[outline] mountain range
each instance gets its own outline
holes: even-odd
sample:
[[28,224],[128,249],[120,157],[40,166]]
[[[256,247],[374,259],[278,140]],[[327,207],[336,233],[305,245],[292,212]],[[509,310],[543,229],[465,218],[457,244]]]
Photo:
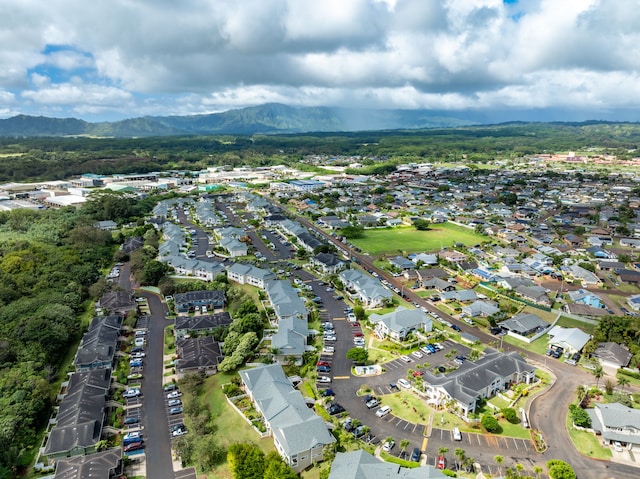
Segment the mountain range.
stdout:
[[290,134],[310,132],[344,132],[382,130],[417,129],[465,126],[487,122],[478,118],[453,116],[449,113],[429,110],[375,110],[320,107],[295,107],[272,103],[258,106],[231,110],[218,113],[181,116],[148,116],[109,122],[94,123],[74,118],[53,118],[38,116],[19,115],[5,119],[0,119],[0,136],[19,137],[51,137],[74,136],[107,137],[130,137],[241,134]]

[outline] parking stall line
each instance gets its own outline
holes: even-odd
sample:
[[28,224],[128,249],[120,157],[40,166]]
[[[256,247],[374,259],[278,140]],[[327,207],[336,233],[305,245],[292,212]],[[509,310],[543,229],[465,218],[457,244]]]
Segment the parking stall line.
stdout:
[[513,439],[514,445],[517,451],[518,449],[519,451],[518,442],[514,437]]
[[416,423],[415,425],[414,423],[414,426],[411,432],[414,433],[415,433],[416,428],[420,425]]
[[412,423],[407,422],[406,423],[403,429],[404,430],[408,429],[406,428]]
[[528,452],[529,450],[528,441],[524,440],[523,440],[522,444],[523,444],[525,451]]

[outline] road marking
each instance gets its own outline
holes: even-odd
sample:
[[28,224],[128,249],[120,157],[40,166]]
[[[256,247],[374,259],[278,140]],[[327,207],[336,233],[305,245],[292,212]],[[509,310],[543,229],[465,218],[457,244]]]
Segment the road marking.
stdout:
[[336,317],[334,318],[333,319],[333,320],[338,321],[342,321],[346,319],[345,317]]
[[426,451],[428,440],[429,439],[425,437],[423,440],[421,449],[423,452]]
[[350,379],[350,376],[334,376],[333,379],[335,380]]
[[517,440],[514,438],[513,440],[516,450],[519,450],[518,443],[517,445]]

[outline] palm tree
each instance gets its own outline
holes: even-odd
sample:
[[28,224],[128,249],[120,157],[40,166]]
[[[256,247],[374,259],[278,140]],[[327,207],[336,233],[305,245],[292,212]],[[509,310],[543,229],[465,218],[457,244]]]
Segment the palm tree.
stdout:
[[625,386],[630,384],[630,379],[623,376],[621,376],[618,380],[618,384],[621,388],[621,391],[624,391],[624,388]]
[[593,371],[593,375],[594,375],[597,381],[596,386],[597,389],[599,385],[599,380],[604,376],[604,372],[602,366],[599,364],[597,364],[594,369]]
[[461,448],[456,448],[454,452],[455,455],[458,460],[459,466],[459,468],[463,464],[466,454],[465,450]]
[[539,478],[541,473],[543,472],[543,471],[542,467],[536,465],[536,466],[533,467],[533,471],[536,475],[536,478]]
[[524,470],[524,466],[522,464],[518,463],[516,463],[514,467],[518,473],[518,477],[520,477],[523,470]]
[[401,452],[402,453],[404,453],[405,452],[407,447],[409,446],[410,442],[408,439],[402,439],[399,444]]
[[438,449],[438,454],[441,456],[443,456],[450,450],[446,447],[442,446]]
[[499,468],[499,473],[500,477],[502,475],[501,470],[501,466],[504,462],[504,460],[503,456],[499,455],[495,455],[497,456],[494,456],[494,461],[495,461]]

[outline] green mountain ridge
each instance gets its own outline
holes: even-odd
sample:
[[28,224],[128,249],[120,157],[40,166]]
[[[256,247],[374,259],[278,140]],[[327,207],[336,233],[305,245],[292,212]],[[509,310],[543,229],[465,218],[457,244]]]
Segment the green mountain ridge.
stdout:
[[279,104],[266,104],[258,106],[232,110],[219,113],[182,116],[152,116],[135,118],[112,122],[92,123],[73,118],[53,118],[22,115],[0,120],[0,136],[19,137],[34,137],[83,136],[128,138],[143,137],[187,135],[236,134],[241,135],[319,132],[340,132],[430,128],[467,126],[478,122],[444,115],[440,112],[424,110],[376,110],[318,107],[295,107]]

